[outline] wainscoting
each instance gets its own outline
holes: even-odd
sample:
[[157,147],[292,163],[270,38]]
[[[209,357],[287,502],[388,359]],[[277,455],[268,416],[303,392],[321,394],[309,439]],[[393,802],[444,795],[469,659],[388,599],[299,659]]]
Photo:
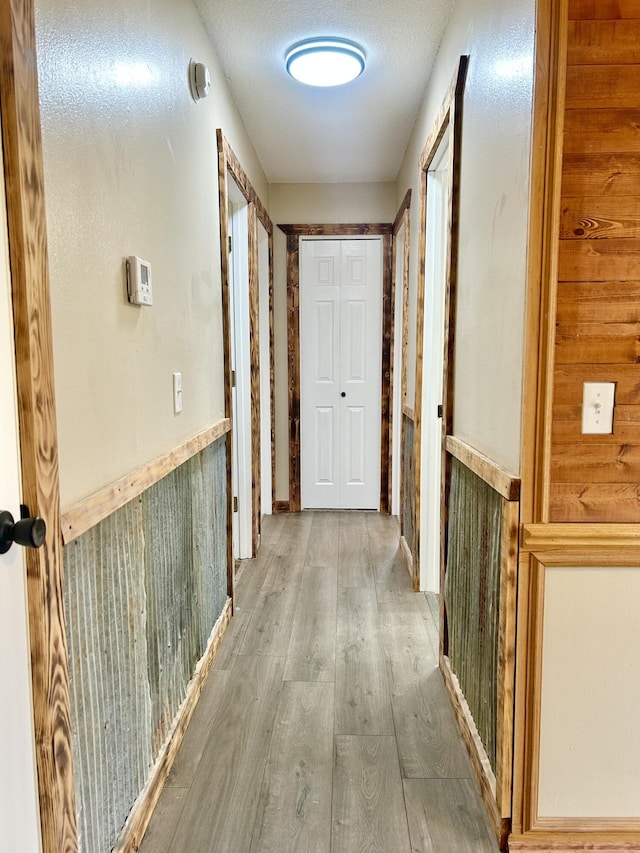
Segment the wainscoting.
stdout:
[[446,553],[440,632],[442,647],[440,666],[496,837],[503,850],[510,829],[513,747],[515,671],[515,629],[520,480],[459,439],[448,435],[446,442],[448,472]]
[[227,436],[222,435],[92,527],[64,546],[65,595],[68,629],[73,748],[79,844],[80,852],[112,850],[135,803],[163,753],[194,678],[202,678],[197,665],[225,627],[230,608],[227,597]]
[[413,567],[415,548],[415,507],[416,493],[415,470],[414,435],[414,418],[405,410],[402,417],[402,426],[401,467],[402,475],[400,487],[401,491],[400,498],[401,543],[410,575],[414,579]]

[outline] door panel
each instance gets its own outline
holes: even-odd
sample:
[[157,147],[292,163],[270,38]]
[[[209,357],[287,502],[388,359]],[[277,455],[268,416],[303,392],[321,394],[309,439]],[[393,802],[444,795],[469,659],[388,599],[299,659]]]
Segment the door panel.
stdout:
[[301,443],[302,475],[301,492],[303,508],[378,508],[380,488],[380,400],[382,245],[380,240],[302,240],[300,254],[301,364]]

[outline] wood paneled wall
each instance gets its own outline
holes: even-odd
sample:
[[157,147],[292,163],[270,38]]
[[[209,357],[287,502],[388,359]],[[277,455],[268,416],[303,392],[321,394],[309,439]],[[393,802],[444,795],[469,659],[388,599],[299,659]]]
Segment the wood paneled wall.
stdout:
[[[634,0],[570,0],[568,7],[563,148],[557,272],[556,327],[554,349],[553,402],[549,484],[549,520],[553,522],[640,522],[640,195],[640,5]],[[614,429],[613,435],[581,435],[582,384],[587,381],[616,382]]]

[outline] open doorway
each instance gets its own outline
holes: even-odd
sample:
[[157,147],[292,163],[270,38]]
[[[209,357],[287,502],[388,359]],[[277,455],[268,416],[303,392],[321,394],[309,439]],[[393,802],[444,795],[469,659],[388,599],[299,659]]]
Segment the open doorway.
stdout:
[[229,261],[231,326],[232,414],[233,453],[232,460],[233,507],[233,552],[234,560],[252,558],[251,416],[249,305],[248,218],[248,205],[233,178],[229,177],[228,185]]
[[450,161],[450,133],[448,127],[439,144],[426,175],[426,211],[425,292],[424,296],[422,400],[421,424],[422,428],[420,479],[420,589],[438,593],[440,588],[440,527],[442,455],[442,437],[445,297],[447,286],[447,258],[450,199],[449,165]]

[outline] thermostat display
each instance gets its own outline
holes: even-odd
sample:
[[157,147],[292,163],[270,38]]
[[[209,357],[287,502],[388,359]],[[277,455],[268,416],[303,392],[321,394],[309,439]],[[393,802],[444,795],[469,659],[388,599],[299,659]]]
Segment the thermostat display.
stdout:
[[126,261],[127,285],[128,300],[131,304],[152,306],[152,280],[150,263],[136,256],[129,256]]

